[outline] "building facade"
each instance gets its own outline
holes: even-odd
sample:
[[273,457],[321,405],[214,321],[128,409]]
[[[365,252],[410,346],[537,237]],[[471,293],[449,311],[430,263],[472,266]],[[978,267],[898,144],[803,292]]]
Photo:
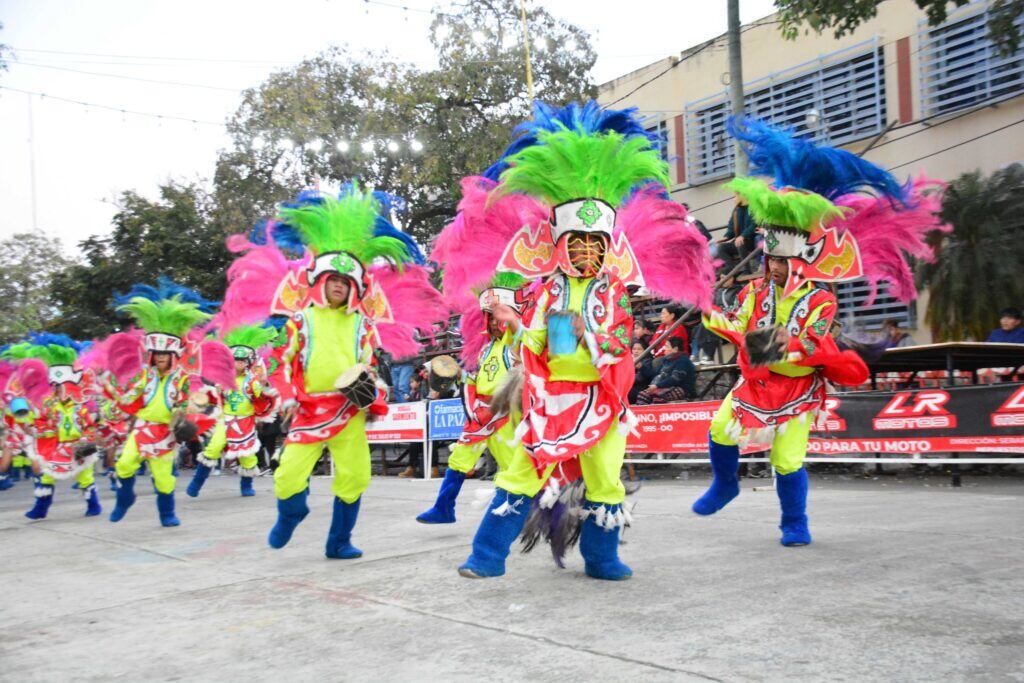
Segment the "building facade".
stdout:
[[[987,38],[988,0],[979,0],[951,13],[943,26],[928,27],[924,13],[910,0],[891,0],[880,5],[878,16],[860,26],[854,33],[837,40],[830,33],[801,35],[796,41],[783,40],[774,15],[743,26],[741,35],[746,113],[793,128],[820,141],[849,149],[888,169],[901,179],[922,173],[945,181],[976,168],[987,173],[1011,163],[1024,161],[1024,49],[1009,57],[1000,57]],[[724,35],[599,86],[599,101],[606,106],[638,108],[665,142],[665,154],[670,166],[673,198],[688,205],[713,233],[728,221],[734,198],[721,187],[733,174],[734,143],[724,130],[729,111],[727,42]],[[867,286],[850,282],[839,289],[842,316],[872,330],[887,318],[903,319],[919,342],[931,341],[915,311],[883,296],[866,307]],[[1017,28],[1024,31],[1024,17]]]

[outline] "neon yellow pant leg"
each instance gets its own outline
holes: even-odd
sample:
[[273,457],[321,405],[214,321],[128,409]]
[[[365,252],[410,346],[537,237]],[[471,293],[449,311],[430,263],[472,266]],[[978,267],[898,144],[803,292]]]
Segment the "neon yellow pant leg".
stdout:
[[730,391],[723,400],[718,410],[711,421],[710,430],[711,439],[718,444],[728,446],[733,446],[738,444],[738,440],[728,433],[728,425],[733,420],[732,403],[732,392]]
[[617,427],[613,425],[602,439],[593,447],[579,457],[584,480],[586,484],[586,500],[613,505],[622,503],[625,497],[625,490],[620,478],[620,474],[625,454],[626,436],[619,434]]
[[[783,428],[776,430],[770,453],[770,461],[777,472],[783,475],[793,473],[802,467],[807,447],[811,422],[811,414],[804,414],[786,422]],[[710,430],[711,439],[716,443],[729,446],[737,445],[740,440],[729,434],[728,425],[733,420],[732,407],[732,393],[730,392],[725,398],[712,420]]]
[[124,479],[134,476],[141,466],[141,456],[136,443],[134,430],[127,439],[121,454],[116,463],[115,470],[118,477]]
[[156,490],[160,493],[172,493],[175,488],[176,478],[173,473],[173,468],[175,460],[175,455],[174,451],[170,451],[148,460]]
[[[587,488],[586,498],[591,501],[612,504],[622,503],[625,496],[625,491],[619,477],[625,452],[626,438],[618,433],[614,425],[603,438],[593,447],[580,456],[581,469]],[[499,473],[495,478],[495,485],[513,494],[535,496],[556,467],[553,465],[549,466],[540,477],[530,458],[522,448],[515,449],[507,470]]]
[[227,443],[226,429],[225,420],[222,418],[218,420],[210,439],[203,453],[204,457],[211,460],[215,460],[219,459]]
[[12,466],[20,468],[21,467],[28,467],[31,462],[30,458],[22,455],[16,455],[12,457]]
[[[75,476],[80,489],[84,491],[95,482],[94,472],[91,467],[84,469]],[[56,481],[50,474],[42,474],[40,480],[41,484],[49,486],[55,485]]]
[[84,469],[75,477],[80,489],[84,491],[95,483],[94,469],[91,466]]
[[806,413],[786,422],[776,433],[770,453],[770,462],[778,474],[783,475],[789,474],[798,470],[802,467],[806,453],[811,423],[811,415]]
[[238,464],[240,469],[255,469],[258,465],[258,459],[256,455],[248,455],[246,456],[240,456],[238,459]]
[[462,444],[457,444],[452,447],[450,455],[448,459],[447,467],[458,472],[465,473],[471,470],[487,446],[487,440],[483,440],[472,445]]
[[521,445],[511,446],[510,442],[514,439],[516,425],[510,420],[487,439],[472,445],[457,444],[452,449],[448,462],[448,467],[464,474],[470,470],[482,454],[485,448],[490,451],[497,464],[499,472],[507,470],[516,452],[523,450]]
[[275,493],[278,499],[286,499],[306,489],[308,479],[325,446],[329,449],[334,464],[335,474],[332,488],[333,494],[347,503],[355,502],[369,485],[371,471],[370,454],[365,431],[365,413],[359,412],[349,422],[346,427],[330,440],[309,444],[288,444],[282,453],[279,466],[275,473]]

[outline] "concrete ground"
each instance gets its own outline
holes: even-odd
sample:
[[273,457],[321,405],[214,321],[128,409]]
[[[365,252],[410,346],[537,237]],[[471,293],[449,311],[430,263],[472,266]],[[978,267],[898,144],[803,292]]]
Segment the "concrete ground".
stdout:
[[[1024,680],[1024,479],[969,480],[958,490],[939,477],[927,484],[840,480],[812,475],[811,520],[815,543],[793,550],[779,546],[775,493],[746,490],[726,511],[706,520],[688,512],[706,480],[648,482],[636,496],[635,527],[627,531],[621,554],[637,573],[631,581],[610,584],[585,578],[577,551],[559,571],[545,550],[511,556],[506,577],[483,581],[460,578],[455,567],[466,557],[481,511],[471,506],[481,482],[468,482],[453,526],[427,527],[413,521],[435,494],[436,484],[375,477],[365,500],[354,540],[366,553],[359,561],[328,561],[321,554],[332,505],[327,478],[312,481],[311,513],[286,549],[272,552],[264,542],[276,514],[268,476],[257,480],[258,497],[241,499],[234,475],[210,479],[200,499],[187,499],[179,482],[178,509],[182,527],[159,528],[152,493],[140,482],[141,497],[122,523],[82,517],[83,501],[61,483],[49,519],[31,523],[22,516],[32,499],[26,482],[0,495],[0,679],[7,681],[187,681],[622,680]],[[105,514],[112,506],[112,493],[102,491]]]

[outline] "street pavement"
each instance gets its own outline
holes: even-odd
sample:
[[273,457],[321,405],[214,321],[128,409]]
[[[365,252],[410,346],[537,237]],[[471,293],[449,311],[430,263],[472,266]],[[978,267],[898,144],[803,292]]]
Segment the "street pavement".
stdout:
[[958,490],[939,477],[901,482],[891,475],[868,481],[811,474],[810,512],[813,545],[788,549],[778,545],[778,505],[774,492],[750,490],[764,480],[745,480],[743,494],[716,517],[699,519],[688,507],[708,482],[702,477],[647,482],[635,496],[634,526],[626,532],[620,555],[636,571],[633,580],[610,584],[586,578],[576,549],[560,571],[545,548],[510,557],[505,578],[469,581],[457,575],[483,510],[472,505],[488,484],[469,481],[459,502],[457,524],[430,528],[413,520],[432,501],[437,483],[373,477],[353,540],[366,554],[356,561],[326,560],[322,551],[331,511],[330,480],[313,478],[310,514],[286,549],[274,552],[264,541],[276,515],[270,477],[256,479],[257,497],[239,498],[236,476],[211,477],[198,500],[184,497],[184,478],[178,480],[179,528],[160,528],[149,482],[138,482],[139,500],[122,523],[106,521],[114,496],[99,479],[105,511],[101,518],[83,518],[84,501],[61,482],[48,520],[31,522],[22,516],[33,500],[28,483],[0,493],[0,681],[302,681],[547,680],[570,681],[949,680],[1024,681],[1024,478],[967,478]]

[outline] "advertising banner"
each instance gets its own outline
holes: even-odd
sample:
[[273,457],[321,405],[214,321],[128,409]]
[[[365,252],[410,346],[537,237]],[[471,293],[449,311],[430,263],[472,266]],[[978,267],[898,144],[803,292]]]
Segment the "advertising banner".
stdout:
[[421,402],[389,404],[389,411],[386,416],[373,420],[368,420],[366,424],[367,439],[371,443],[390,443],[424,441],[426,437],[426,426],[427,402]]
[[431,441],[446,441],[457,440],[461,435],[466,418],[461,398],[430,401],[429,407],[429,437]]
[[[807,452],[819,455],[836,455],[881,453],[896,454],[940,452],[991,452],[1024,453],[1024,386],[1018,382],[939,389],[931,388],[891,392],[866,392],[830,394],[812,432]],[[633,407],[638,419],[638,435],[629,436],[627,451],[631,453],[706,453],[708,428],[720,402],[697,402]],[[764,451],[768,444],[748,444],[744,452]]]

